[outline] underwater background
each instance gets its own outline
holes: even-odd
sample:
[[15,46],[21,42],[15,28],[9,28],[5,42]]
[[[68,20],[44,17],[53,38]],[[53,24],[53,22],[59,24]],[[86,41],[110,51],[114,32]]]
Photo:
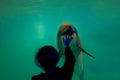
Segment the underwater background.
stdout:
[[[90,53],[95,56],[95,60],[85,54],[84,55],[85,76],[85,80],[120,80],[120,1],[118,0],[0,0],[0,80],[31,80],[31,77],[40,73],[42,70],[37,66],[36,65],[34,61],[34,57],[38,49],[43,46],[48,44],[53,46],[57,49],[56,39],[57,33],[58,30],[61,24],[65,22],[69,22],[74,25],[77,29],[84,48],[85,49]],[[76,80],[78,79],[74,79],[72,80]]]

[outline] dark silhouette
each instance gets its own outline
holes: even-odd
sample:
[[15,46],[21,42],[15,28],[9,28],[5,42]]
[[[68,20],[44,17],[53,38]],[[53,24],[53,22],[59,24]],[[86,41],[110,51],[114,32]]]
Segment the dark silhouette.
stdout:
[[66,36],[65,40],[64,38],[63,41],[66,47],[65,48],[65,58],[66,56],[65,62],[63,66],[63,67],[60,68],[56,66],[56,65],[59,60],[59,55],[57,51],[54,47],[50,46],[45,46],[41,48],[40,49],[36,55],[36,60],[38,64],[44,68],[46,73],[41,73],[38,75],[33,76],[32,79],[33,80],[71,80],[72,78],[74,67],[75,62],[75,58],[72,51],[69,46],[69,44],[71,41],[70,37]]

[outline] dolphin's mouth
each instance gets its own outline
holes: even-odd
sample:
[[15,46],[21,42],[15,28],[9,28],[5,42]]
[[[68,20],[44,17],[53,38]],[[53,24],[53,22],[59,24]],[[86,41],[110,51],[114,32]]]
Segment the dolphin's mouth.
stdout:
[[75,32],[72,28],[68,27],[62,34],[63,35],[71,35]]
[[73,29],[69,27],[66,29],[67,30],[62,33],[63,38],[66,38],[66,36],[70,37],[70,39],[73,39],[75,31],[73,30],[71,30]]

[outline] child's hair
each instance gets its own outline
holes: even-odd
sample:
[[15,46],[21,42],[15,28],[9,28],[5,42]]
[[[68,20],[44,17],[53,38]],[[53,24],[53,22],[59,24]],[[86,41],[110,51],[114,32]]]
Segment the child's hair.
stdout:
[[35,58],[37,63],[40,64],[38,65],[42,67],[46,70],[50,70],[48,69],[55,67],[57,63],[59,60],[59,56],[57,51],[54,47],[47,45],[39,49],[37,53]]

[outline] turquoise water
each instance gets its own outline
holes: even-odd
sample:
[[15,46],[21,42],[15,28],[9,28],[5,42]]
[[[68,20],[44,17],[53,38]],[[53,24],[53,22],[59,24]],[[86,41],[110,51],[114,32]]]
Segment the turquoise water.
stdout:
[[[1,0],[0,3],[0,80],[30,80],[32,76],[40,73],[41,69],[35,65],[34,60],[34,56],[39,48],[44,45],[48,44],[52,45],[57,48],[56,39],[56,37],[57,31],[60,25],[64,22],[69,22],[74,25],[77,29],[79,33],[84,49],[85,49],[96,57],[93,59],[84,54],[85,76],[85,80],[120,80],[120,53],[120,18],[120,9],[119,11],[120,5],[119,6],[120,1],[118,0],[83,0],[70,0],[72,1],[66,0],[59,0],[55,1],[47,0],[23,0],[19,1],[15,0],[11,0],[10,2],[6,0]],[[78,79],[73,79],[76,80]]]

